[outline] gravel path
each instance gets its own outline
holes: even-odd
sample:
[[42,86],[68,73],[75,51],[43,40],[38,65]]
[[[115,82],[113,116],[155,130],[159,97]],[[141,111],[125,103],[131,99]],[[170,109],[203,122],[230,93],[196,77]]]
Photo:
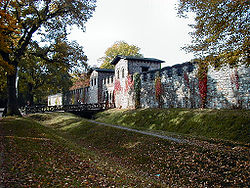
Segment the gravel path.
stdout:
[[99,122],[92,120],[87,120],[90,122],[98,124],[105,126],[121,129],[129,131],[138,133],[142,134],[156,137],[179,143],[188,143],[189,141],[185,139],[180,139],[164,135],[162,135],[150,132],[138,130],[125,127],[121,126],[115,125]]
[[146,131],[143,131],[125,127],[121,126],[115,125],[99,122],[92,120],[87,120],[87,121],[101,125],[109,127],[112,127],[120,129],[138,133],[142,134],[156,137],[164,139],[178,143],[182,144],[186,144],[193,145],[207,149],[216,150],[218,151],[223,150],[227,150],[231,152],[238,152],[242,150],[248,149],[250,152],[250,145],[248,144],[240,144],[235,142],[227,141],[231,145],[225,144],[224,144],[223,140],[217,143],[215,142],[214,144],[213,139],[211,139],[212,141],[211,143],[210,139],[206,139],[206,140],[189,137],[185,138],[177,138],[170,136],[163,135]]

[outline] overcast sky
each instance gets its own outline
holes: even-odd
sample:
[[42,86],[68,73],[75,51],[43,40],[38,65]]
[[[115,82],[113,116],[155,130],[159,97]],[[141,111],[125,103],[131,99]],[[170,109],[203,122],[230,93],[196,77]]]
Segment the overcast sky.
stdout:
[[190,43],[191,39],[188,33],[191,31],[188,25],[192,21],[189,19],[185,19],[177,17],[177,11],[175,10],[176,4],[178,0],[97,0],[97,7],[91,19],[86,24],[86,32],[84,33],[76,29],[73,30],[70,39],[73,40],[77,40],[79,44],[83,46],[85,53],[88,57],[89,61],[87,62],[92,66],[100,66],[101,62],[98,62],[98,59],[104,56],[105,50],[113,45],[117,41],[124,41],[131,45],[131,43],[141,48],[141,53],[148,58],[156,58],[166,62],[163,66],[178,64],[191,60],[194,56],[191,54],[186,54],[183,50],[179,49],[185,44]]

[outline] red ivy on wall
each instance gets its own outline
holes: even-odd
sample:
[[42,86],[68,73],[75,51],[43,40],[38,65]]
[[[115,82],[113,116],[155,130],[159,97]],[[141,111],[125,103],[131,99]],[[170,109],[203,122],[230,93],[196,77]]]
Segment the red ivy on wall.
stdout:
[[162,106],[162,99],[163,89],[161,81],[161,79],[158,75],[155,80],[155,96],[158,103],[159,108],[163,107]]
[[235,85],[236,89],[239,90],[239,78],[237,69],[235,69],[235,73],[231,75],[231,84],[234,85]]
[[120,91],[121,91],[122,88],[121,87],[120,81],[119,80],[115,80],[114,91],[115,94]]
[[131,75],[128,75],[126,80],[125,83],[125,92],[128,92],[132,90],[134,86],[134,82]]
[[204,72],[202,78],[199,79],[199,91],[201,99],[201,107],[204,108],[205,108],[207,95],[207,74],[208,73]]

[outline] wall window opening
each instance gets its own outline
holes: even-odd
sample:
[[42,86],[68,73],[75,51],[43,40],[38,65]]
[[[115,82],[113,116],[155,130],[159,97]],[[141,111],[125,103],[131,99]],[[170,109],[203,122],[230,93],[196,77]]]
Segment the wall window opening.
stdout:
[[125,72],[123,68],[122,70],[122,78],[124,78],[124,72]]

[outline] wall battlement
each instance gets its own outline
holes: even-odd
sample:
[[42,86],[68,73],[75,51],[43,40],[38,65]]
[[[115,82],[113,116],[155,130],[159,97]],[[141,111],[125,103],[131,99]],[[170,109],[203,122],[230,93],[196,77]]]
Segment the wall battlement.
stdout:
[[[250,68],[245,65],[240,65],[236,68],[231,68],[226,65],[217,70],[209,65],[203,77],[199,79],[199,70],[198,63],[187,62],[182,64],[161,68],[160,64],[164,61],[150,58],[138,58],[119,56],[114,59],[115,70],[99,69],[95,70],[91,76],[90,87],[84,89],[78,96],[84,103],[115,103],[116,108],[135,108],[137,102],[139,102],[141,108],[199,108],[203,107],[207,108],[226,109],[240,108],[245,109],[250,109]],[[133,76],[136,72],[140,74],[140,87],[139,94],[135,92]],[[140,100],[136,102],[138,95]]]
[[[170,67],[166,67],[160,70],[150,71],[146,73],[141,73],[142,86],[141,93],[141,103],[142,107],[147,108],[153,107],[154,108],[158,107],[159,105],[156,99],[155,76],[158,72],[161,78],[162,90],[161,99],[163,104],[163,108],[201,108],[201,93],[200,82],[197,75],[198,73],[198,63],[185,63],[183,64],[177,65]],[[231,68],[228,66],[224,66],[217,70],[209,65],[207,74],[206,95],[206,101],[205,108],[215,108],[219,109],[224,108],[228,109],[237,108],[250,109],[250,68],[243,65],[236,68]]]

